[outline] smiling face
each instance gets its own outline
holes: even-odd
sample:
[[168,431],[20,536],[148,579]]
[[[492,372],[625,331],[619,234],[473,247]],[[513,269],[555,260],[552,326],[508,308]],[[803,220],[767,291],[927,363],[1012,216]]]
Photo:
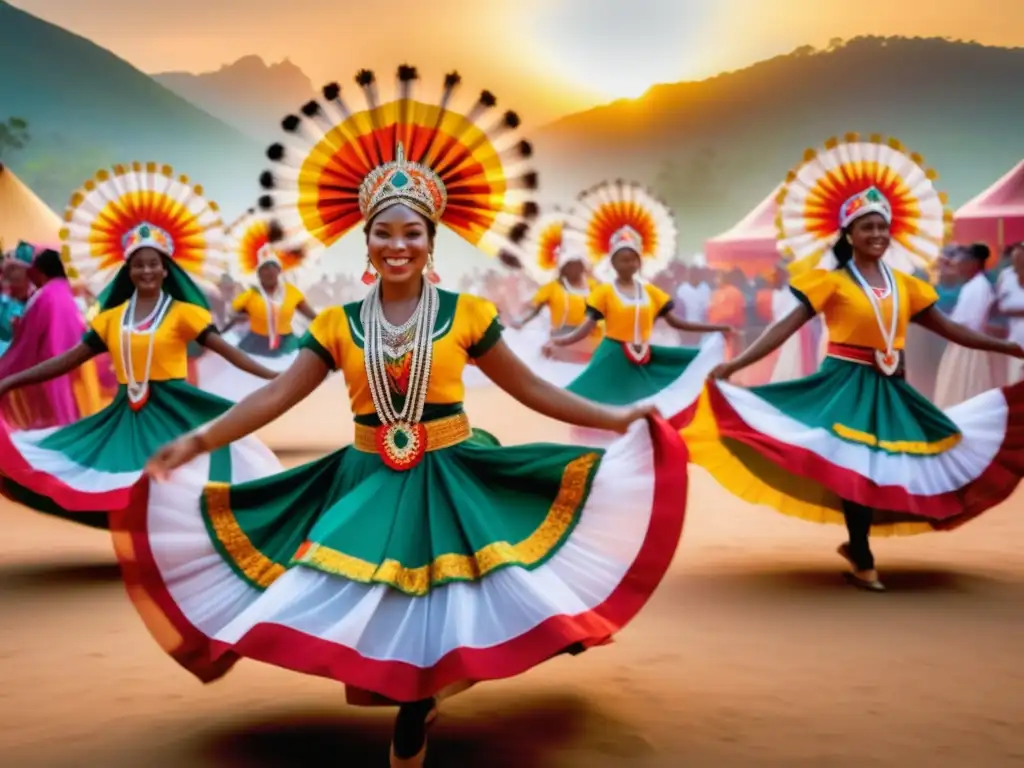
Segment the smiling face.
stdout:
[[641,266],[641,257],[636,251],[630,248],[623,248],[616,251],[611,258],[611,263],[619,279],[625,282],[633,280],[639,271]]
[[385,283],[403,283],[421,278],[433,247],[432,228],[424,217],[403,205],[395,205],[384,210],[373,219],[367,231],[368,254],[372,265]]
[[872,213],[855,220],[849,227],[849,234],[854,252],[865,259],[877,261],[882,258],[888,249],[891,241],[890,227],[883,216],[877,213]]
[[129,276],[136,290],[143,295],[154,295],[159,292],[168,273],[164,261],[164,256],[154,248],[144,247],[133,253],[129,260]]

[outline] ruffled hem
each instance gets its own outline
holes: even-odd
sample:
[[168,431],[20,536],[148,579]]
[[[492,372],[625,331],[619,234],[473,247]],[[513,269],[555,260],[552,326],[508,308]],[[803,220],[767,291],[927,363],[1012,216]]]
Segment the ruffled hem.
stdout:
[[415,700],[478,681],[514,676],[564,651],[607,643],[645,604],[665,574],[681,536],[686,500],[686,449],[667,422],[656,420],[635,426],[605,453],[577,528],[552,558],[536,569],[505,568],[474,581],[445,584],[422,596],[405,595],[384,585],[360,583],[299,566],[289,569],[263,591],[242,580],[217,553],[201,518],[199,502],[205,479],[202,465],[183,468],[171,483],[152,485],[143,480],[135,487],[129,509],[112,517],[115,544],[129,592],[149,630],[171,656],[205,683],[219,678],[241,657],[333,679],[391,701]]
[[843,498],[875,509],[874,535],[906,535],[954,529],[1008,498],[1024,475],[1024,385],[986,392],[945,412],[963,437],[948,450],[927,455],[887,453],[845,441],[823,429],[807,427],[781,413],[749,391],[725,383],[709,384],[697,405],[677,415],[672,421],[688,444],[692,461],[710,472],[724,487],[748,502],[772,507],[780,512],[814,522],[843,524],[842,503]]

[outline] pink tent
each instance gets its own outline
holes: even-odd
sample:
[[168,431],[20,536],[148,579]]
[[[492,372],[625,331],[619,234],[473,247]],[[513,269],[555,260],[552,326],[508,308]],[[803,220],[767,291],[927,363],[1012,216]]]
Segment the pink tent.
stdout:
[[993,260],[997,259],[1007,244],[1024,241],[1024,159],[1014,168],[984,191],[965,204],[955,213],[953,237],[957,243],[984,242],[993,250]]
[[776,199],[780,189],[780,185],[739,222],[727,231],[705,242],[705,256],[708,266],[714,269],[721,270],[739,267],[749,279],[770,271],[779,261],[780,257],[776,248],[777,230],[775,221],[778,208]]

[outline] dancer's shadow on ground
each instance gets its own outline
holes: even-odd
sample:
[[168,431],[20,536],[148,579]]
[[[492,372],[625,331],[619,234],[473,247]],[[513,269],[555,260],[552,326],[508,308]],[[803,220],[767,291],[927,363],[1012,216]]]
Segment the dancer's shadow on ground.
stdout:
[[119,566],[114,562],[36,562],[0,566],[0,603],[16,603],[60,593],[67,593],[119,587],[121,579]]
[[[637,757],[645,753],[646,742],[629,732],[629,727],[601,713],[583,698],[567,695],[517,697],[515,704],[492,706],[482,702],[468,717],[464,709],[446,714],[446,708],[430,732],[428,764],[437,768],[448,767],[525,768],[539,764],[562,750],[583,749],[592,753],[613,754],[637,747]],[[202,759],[224,768],[281,768],[328,763],[335,766],[365,768],[387,764],[394,708],[368,715],[354,708],[336,714],[294,714],[214,732],[201,747]]]

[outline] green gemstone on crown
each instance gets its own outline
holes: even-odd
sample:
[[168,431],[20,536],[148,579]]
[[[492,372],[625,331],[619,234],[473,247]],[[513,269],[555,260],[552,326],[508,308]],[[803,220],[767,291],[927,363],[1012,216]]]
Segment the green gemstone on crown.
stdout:
[[397,171],[391,179],[391,185],[396,189],[404,186],[409,183],[409,178],[401,171]]
[[866,195],[867,199],[871,201],[876,202],[881,200],[881,194],[876,188],[872,188],[868,190]]
[[148,226],[142,226],[139,231],[140,236],[144,238],[149,238],[151,234],[150,230]]

